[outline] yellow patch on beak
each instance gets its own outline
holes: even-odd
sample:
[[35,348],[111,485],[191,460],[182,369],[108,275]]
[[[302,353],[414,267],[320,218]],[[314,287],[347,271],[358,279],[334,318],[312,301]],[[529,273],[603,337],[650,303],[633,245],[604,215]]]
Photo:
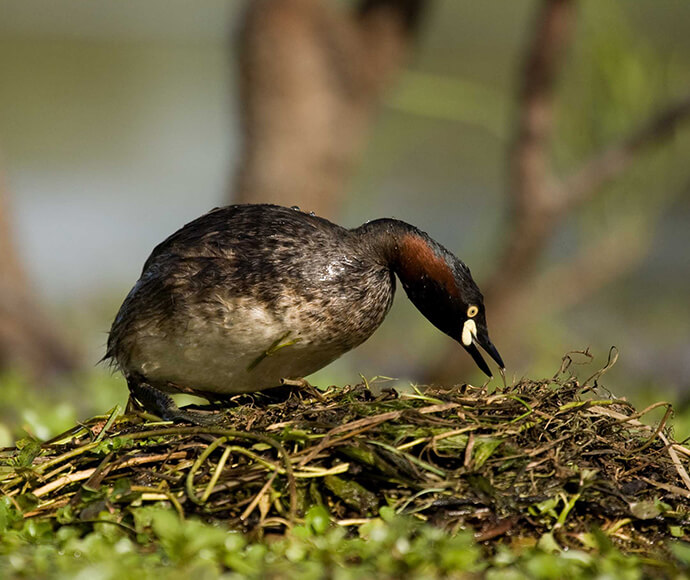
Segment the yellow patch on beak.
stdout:
[[462,341],[465,346],[469,346],[477,335],[476,323],[473,319],[469,319],[464,323],[461,337]]

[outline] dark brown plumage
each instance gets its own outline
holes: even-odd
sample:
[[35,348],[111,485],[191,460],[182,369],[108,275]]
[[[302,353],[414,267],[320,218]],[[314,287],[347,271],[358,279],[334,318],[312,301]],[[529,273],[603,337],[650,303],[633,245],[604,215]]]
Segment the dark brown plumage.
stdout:
[[389,219],[373,220],[352,231],[299,210],[269,205],[240,205],[216,209],[184,226],[155,248],[145,264],[141,276],[124,301],[111,328],[106,356],[124,373],[135,396],[153,411],[163,414],[170,401],[166,396],[158,397],[158,391],[188,391],[211,397],[277,387],[283,379],[296,379],[308,375],[365,341],[380,325],[392,304],[396,273],[410,299],[435,326],[463,344],[484,372],[491,374],[475,345],[480,344],[502,368],[503,362],[488,337],[482,296],[466,265],[423,232],[405,222]]

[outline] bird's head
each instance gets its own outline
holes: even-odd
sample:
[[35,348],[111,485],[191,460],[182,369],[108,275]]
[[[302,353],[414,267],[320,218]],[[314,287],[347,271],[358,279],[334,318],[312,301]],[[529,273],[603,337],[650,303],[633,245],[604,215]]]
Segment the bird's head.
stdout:
[[480,300],[478,304],[468,304],[459,338],[454,336],[471,356],[480,369],[487,375],[491,377],[492,373],[476,345],[481,346],[485,351],[499,366],[502,372],[506,369],[501,357],[496,348],[490,340],[486,323],[485,312],[483,302]]
[[489,337],[482,294],[473,279],[469,269],[465,264],[442,246],[421,232],[407,233],[399,241],[397,261],[395,270],[409,298],[422,314],[440,330],[459,342],[486,375],[493,376],[489,367],[479,351],[478,345],[498,364],[503,373],[505,366],[501,357]]

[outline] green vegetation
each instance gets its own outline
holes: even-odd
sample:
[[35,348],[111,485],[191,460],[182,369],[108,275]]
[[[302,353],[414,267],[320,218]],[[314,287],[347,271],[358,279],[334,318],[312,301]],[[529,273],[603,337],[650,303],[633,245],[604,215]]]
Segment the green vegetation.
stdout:
[[[203,523],[196,519],[180,520],[173,511],[159,507],[140,507],[135,510],[134,528],[106,523],[114,517],[101,512],[98,522],[84,535],[86,525],[64,525],[55,532],[49,524],[29,521],[22,528],[3,534],[0,573],[6,578],[84,578],[159,578],[163,572],[166,578],[283,578],[315,579],[329,577],[341,579],[380,578],[486,578],[491,579],[642,578],[644,559],[628,556],[613,548],[604,534],[598,534],[595,554],[577,550],[561,552],[548,545],[518,549],[501,548],[486,558],[467,532],[451,535],[438,528],[410,517],[394,516],[392,508],[381,508],[381,516],[351,530],[333,525],[325,508],[316,505],[308,511],[302,524],[295,527],[285,537],[259,542],[217,524]],[[659,575],[678,572],[690,563],[690,548],[682,544],[676,551],[678,562],[656,569]],[[3,520],[8,513],[4,502]]]
[[[660,403],[642,411],[608,393],[599,383],[608,366],[582,381],[572,374],[572,358],[567,356],[555,377],[539,381],[524,380],[493,392],[467,385],[448,390],[434,389],[376,393],[367,383],[321,392],[308,388],[288,393],[280,399],[262,394],[238,396],[229,409],[208,409],[221,415],[218,427],[171,425],[132,408],[124,415],[119,408],[74,426],[43,444],[29,437],[0,452],[0,578],[118,578],[122,577],[225,578],[603,578],[684,577],[690,566],[690,479],[685,468],[690,451],[674,440],[669,428],[670,406]],[[663,415],[649,426],[643,420],[657,408]]]

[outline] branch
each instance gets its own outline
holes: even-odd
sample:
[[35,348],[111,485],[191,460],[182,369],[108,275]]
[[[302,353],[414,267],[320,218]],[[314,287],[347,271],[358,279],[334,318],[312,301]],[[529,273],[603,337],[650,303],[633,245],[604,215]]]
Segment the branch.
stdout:
[[[525,53],[513,143],[508,158],[510,180],[508,190],[511,208],[505,245],[494,273],[484,285],[485,301],[492,320],[501,321],[501,326],[492,327],[494,342],[501,345],[503,338],[508,338],[510,321],[515,318],[515,307],[533,275],[538,258],[555,226],[553,215],[553,181],[549,166],[548,154],[550,139],[554,129],[553,117],[556,80],[563,67],[566,50],[570,44],[576,17],[575,10],[576,0],[542,0],[535,21],[529,45]],[[463,373],[464,359],[457,357],[457,350],[451,346],[425,374],[423,380],[428,383],[456,382]]]
[[[554,127],[553,116],[556,80],[563,66],[566,50],[571,41],[575,18],[575,0],[544,0],[537,16],[532,41],[526,52],[519,98],[518,117],[513,146],[509,157],[510,173],[510,184],[509,193],[512,205],[511,229],[498,270],[503,278],[518,280],[527,277],[552,229],[549,223],[553,197],[552,179],[548,164],[548,147]],[[498,282],[495,276],[489,287],[494,287]]]
[[679,125],[690,118],[690,94],[653,117],[622,141],[595,155],[570,177],[564,180],[560,193],[564,206],[563,211],[585,202],[603,187],[627,170],[639,155],[669,138]]
[[[624,231],[620,238],[606,237],[581,250],[571,261],[541,275],[537,272],[537,264],[554,231],[573,209],[589,200],[608,183],[626,171],[641,154],[670,137],[681,122],[690,117],[690,95],[644,123],[627,138],[595,155],[571,176],[560,182],[553,177],[549,157],[550,140],[554,129],[553,117],[556,80],[564,64],[564,55],[571,39],[576,16],[574,0],[542,0],[531,41],[525,56],[514,142],[509,155],[510,181],[508,195],[512,205],[505,245],[496,269],[483,287],[490,319],[498,323],[491,326],[494,342],[500,346],[509,343],[513,329],[522,324],[536,303],[551,311],[579,302],[613,279],[634,267],[646,251],[645,241]],[[455,348],[449,347],[423,378],[427,382],[454,382],[466,374]]]
[[[523,290],[516,287],[514,303],[521,302],[520,294],[533,292],[539,295],[539,289],[544,288],[547,294],[533,303],[548,304],[551,312],[580,302],[617,277],[630,270],[645,257],[647,247],[642,243],[643,227],[633,232],[623,231],[610,234],[584,249],[566,264],[557,266],[534,279],[526,278]],[[554,228],[572,209],[585,203],[595,195],[607,184],[626,171],[638,157],[670,137],[679,125],[690,118],[690,94],[651,118],[626,138],[595,155],[569,178],[559,185],[555,185],[550,210],[550,222]]]
[[487,285],[487,295],[501,299],[503,292],[502,281],[509,279],[513,286],[527,285],[534,273],[538,259],[553,231],[571,210],[589,200],[611,181],[626,171],[639,156],[670,137],[679,124],[690,118],[690,94],[653,117],[620,142],[595,155],[571,176],[559,182],[552,174],[549,167],[548,148],[554,125],[552,117],[556,76],[563,64],[563,55],[571,36],[574,19],[574,3],[570,0],[545,0],[538,18],[534,40],[526,56],[518,126],[511,156],[511,197],[513,201],[511,227],[498,269]]
[[545,0],[537,17],[532,43],[526,52],[522,75],[522,83],[519,94],[518,117],[510,161],[512,177],[511,192],[515,199],[517,211],[529,211],[534,203],[534,187],[542,191],[549,182],[547,169],[549,141],[554,128],[553,117],[556,78],[563,66],[566,49],[570,43],[574,24],[574,0]]

